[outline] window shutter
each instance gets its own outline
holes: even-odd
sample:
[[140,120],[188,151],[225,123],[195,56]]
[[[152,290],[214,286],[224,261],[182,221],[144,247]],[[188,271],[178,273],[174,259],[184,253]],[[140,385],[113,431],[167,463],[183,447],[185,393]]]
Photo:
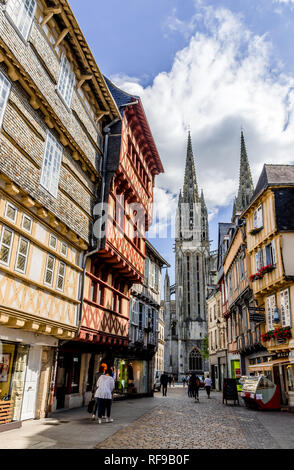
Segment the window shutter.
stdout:
[[276,264],[276,251],[275,240],[272,240],[271,244],[272,254],[272,263],[274,267]]
[[148,328],[148,324],[149,312],[149,308],[145,308],[145,328]]
[[260,268],[259,263],[259,253],[260,252],[256,253],[255,258],[256,256],[256,270],[257,272]]
[[290,296],[289,289],[286,289],[280,292],[281,302],[281,312],[282,322],[282,326],[291,326],[291,320],[290,301]]
[[147,256],[145,259],[145,279],[148,285],[149,275],[149,259]]

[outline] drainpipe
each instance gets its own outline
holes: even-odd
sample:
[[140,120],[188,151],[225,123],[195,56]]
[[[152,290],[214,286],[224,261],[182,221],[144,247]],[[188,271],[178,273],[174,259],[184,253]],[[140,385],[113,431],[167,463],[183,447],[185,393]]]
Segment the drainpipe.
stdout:
[[[110,128],[120,120],[119,118],[115,118],[111,123],[104,127],[103,132],[105,135],[103,159],[102,180],[100,194],[100,200],[103,204],[105,193],[105,182],[106,172],[108,157],[108,144],[109,140]],[[80,297],[81,301],[80,305],[78,327],[78,331],[77,336],[79,336],[81,325],[82,318],[84,290],[85,279],[86,269],[86,264],[88,257],[99,252],[101,245],[101,237],[100,235],[97,241],[97,245],[95,249],[85,254],[83,260],[83,270],[81,286]],[[137,99],[136,101],[124,104],[118,107],[121,108],[138,104],[139,102]],[[101,232],[101,224],[99,227],[99,232]]]

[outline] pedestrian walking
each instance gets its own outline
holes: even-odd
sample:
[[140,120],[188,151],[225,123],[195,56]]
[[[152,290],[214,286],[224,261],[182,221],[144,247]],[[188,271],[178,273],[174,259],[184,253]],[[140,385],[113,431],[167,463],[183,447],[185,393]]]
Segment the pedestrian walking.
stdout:
[[[104,366],[100,365],[98,372],[95,375],[94,382],[93,380],[92,395],[92,399],[94,399],[95,393],[97,389],[97,383],[100,376],[104,374],[105,369]],[[95,420],[97,410],[98,406],[98,401],[96,398],[93,410],[92,419],[93,420]]]
[[199,402],[199,389],[201,384],[200,380],[198,376],[196,376],[195,387],[195,402]]
[[95,393],[95,398],[97,399],[98,409],[98,423],[101,424],[103,419],[101,418],[105,416],[105,412],[107,413],[106,422],[108,423],[114,421],[111,417],[112,393],[114,389],[115,384],[114,380],[112,376],[112,369],[107,369],[104,375],[100,376],[97,383],[97,389]]
[[189,397],[195,397],[196,383],[196,374],[194,373],[192,373],[189,380],[189,388],[190,390]]
[[205,378],[204,383],[207,394],[207,398],[209,399],[210,398],[210,394],[212,382],[211,378],[209,376],[209,375]]
[[160,381],[162,388],[162,396],[167,396],[167,390],[168,380],[168,376],[164,371],[163,374],[161,376]]
[[168,382],[170,388],[172,383],[172,378],[170,374],[168,377]]

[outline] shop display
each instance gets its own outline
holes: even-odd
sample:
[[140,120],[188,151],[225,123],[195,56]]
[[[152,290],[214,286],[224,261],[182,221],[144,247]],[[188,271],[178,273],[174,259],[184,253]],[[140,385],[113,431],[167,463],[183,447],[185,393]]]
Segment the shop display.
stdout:
[[242,378],[242,389],[241,396],[244,400],[246,406],[255,408],[260,409],[280,409],[280,390],[278,385],[276,385],[264,376],[247,376]]

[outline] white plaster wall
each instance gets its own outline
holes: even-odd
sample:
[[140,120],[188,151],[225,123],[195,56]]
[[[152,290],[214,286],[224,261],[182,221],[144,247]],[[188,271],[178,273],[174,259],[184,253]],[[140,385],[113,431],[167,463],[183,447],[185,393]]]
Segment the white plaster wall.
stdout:
[[29,278],[34,281],[39,283],[43,283],[43,279],[41,279],[42,270],[44,255],[45,255],[44,251],[40,249],[36,246],[32,246],[31,251],[31,263],[29,275]]
[[286,233],[282,235],[282,254],[285,271],[285,275],[288,276],[294,276],[294,258],[293,254],[294,246],[294,234],[292,233]]

